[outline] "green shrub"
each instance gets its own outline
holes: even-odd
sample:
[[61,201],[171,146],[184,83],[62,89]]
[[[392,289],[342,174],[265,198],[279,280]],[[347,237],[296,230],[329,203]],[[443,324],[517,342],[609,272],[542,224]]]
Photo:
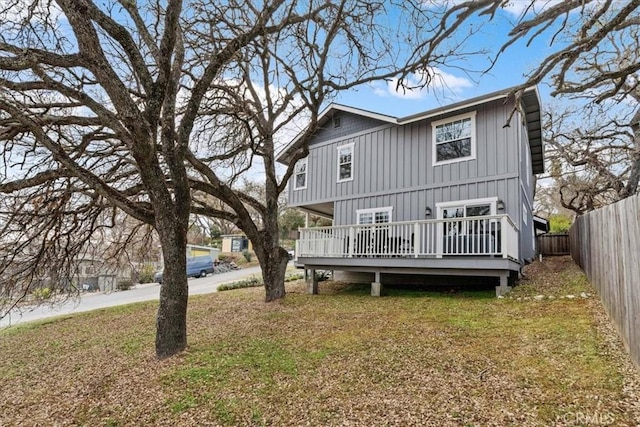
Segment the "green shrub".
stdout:
[[35,298],[45,300],[50,298],[52,294],[52,293],[51,289],[47,287],[42,287],[44,288],[37,288],[33,290],[32,294]]
[[122,280],[117,283],[117,289],[120,290],[124,291],[125,290],[129,290],[132,286],[132,281],[130,280]]
[[238,263],[238,261],[243,258],[242,257],[240,253],[221,253],[218,255],[218,259],[222,262],[233,262]]
[[[253,277],[245,280],[223,284],[218,287],[218,291],[223,291],[237,289],[252,287],[256,287],[263,286],[263,280],[258,277]],[[284,281],[287,282],[301,279],[305,276],[300,273],[296,273],[285,277]]]
[[549,217],[550,233],[560,233],[567,232],[571,226],[573,221],[569,216],[562,214],[554,214]]
[[252,255],[248,250],[244,250],[242,254],[244,258],[247,262],[251,262],[252,256]]
[[252,278],[230,283],[220,285],[217,289],[219,291],[223,291],[243,288],[263,286],[263,282],[261,278],[256,277],[252,277]]
[[138,281],[142,284],[146,283],[150,283],[154,282],[154,276],[155,270],[153,265],[151,264],[144,264],[141,269],[139,273]]

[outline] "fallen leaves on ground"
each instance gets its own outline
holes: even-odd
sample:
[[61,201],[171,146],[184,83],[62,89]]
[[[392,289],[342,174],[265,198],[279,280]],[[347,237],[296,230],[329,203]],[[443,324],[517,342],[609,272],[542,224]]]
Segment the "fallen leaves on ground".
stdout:
[[[182,355],[158,362],[153,355],[156,304],[148,302],[11,328],[0,332],[0,425],[100,425],[111,426],[156,425],[264,425],[359,426],[382,425],[459,426],[640,425],[638,375],[597,298],[532,301],[493,298],[488,292],[440,293],[389,289],[388,297],[370,298],[367,289],[340,283],[320,283],[320,295],[305,295],[303,282],[288,283],[288,295],[283,301],[266,304],[262,289],[247,289],[191,298],[188,315],[189,347]],[[546,259],[529,267],[524,285],[514,290],[514,296],[593,292],[577,267],[566,257]]]

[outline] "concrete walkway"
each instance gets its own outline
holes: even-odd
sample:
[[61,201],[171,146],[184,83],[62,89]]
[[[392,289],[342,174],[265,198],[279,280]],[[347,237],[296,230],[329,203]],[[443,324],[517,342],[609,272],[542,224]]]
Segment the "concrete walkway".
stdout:
[[[37,306],[16,308],[0,320],[0,327],[5,327],[22,323],[58,316],[139,302],[159,299],[160,284],[155,283],[138,285],[128,291],[117,291],[110,293],[82,293],[79,298],[74,298],[54,305],[46,304]],[[189,296],[216,292],[219,285],[244,279],[254,276],[260,276],[261,268],[257,266],[223,273],[210,275],[204,278],[194,279],[190,278],[188,282],[189,288]]]

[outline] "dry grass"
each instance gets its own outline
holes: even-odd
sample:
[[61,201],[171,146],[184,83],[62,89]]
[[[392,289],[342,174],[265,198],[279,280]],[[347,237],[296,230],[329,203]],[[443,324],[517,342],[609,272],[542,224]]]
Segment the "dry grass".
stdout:
[[[391,290],[385,298],[371,298],[367,288],[322,283],[320,296],[305,295],[301,283],[289,283],[285,301],[265,305],[261,289],[246,289],[192,298],[189,310],[189,348],[184,354],[161,363],[153,358],[155,304],[149,303],[120,307],[0,331],[0,425],[275,425],[413,425],[454,426],[639,425],[638,378],[596,298],[539,300],[495,299],[489,292],[445,294]],[[583,276],[567,258],[547,260],[529,275],[529,284],[514,291],[514,295],[591,292]]]

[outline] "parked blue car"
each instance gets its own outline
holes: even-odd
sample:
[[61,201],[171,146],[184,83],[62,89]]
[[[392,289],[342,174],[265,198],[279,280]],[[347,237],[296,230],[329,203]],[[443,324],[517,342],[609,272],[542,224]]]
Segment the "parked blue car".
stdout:
[[[214,273],[214,264],[212,258],[209,256],[197,256],[199,257],[188,258],[187,261],[186,273],[187,277],[192,277],[196,278],[201,277],[206,277],[206,275]],[[155,282],[162,284],[163,271],[158,271],[154,276]]]

